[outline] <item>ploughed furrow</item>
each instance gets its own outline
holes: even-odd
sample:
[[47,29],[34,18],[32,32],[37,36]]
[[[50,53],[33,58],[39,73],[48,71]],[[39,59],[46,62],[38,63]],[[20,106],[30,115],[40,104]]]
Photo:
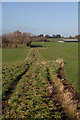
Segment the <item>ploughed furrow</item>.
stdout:
[[[63,66],[59,63],[56,63],[56,61],[51,61],[53,62],[47,61],[45,61],[38,51],[38,49],[32,49],[28,57],[26,62],[32,63],[31,64],[29,68],[25,73],[21,75],[17,83],[15,88],[13,88],[12,93],[5,103],[5,106],[3,110],[3,118],[12,119],[10,118],[18,120],[21,119],[32,120],[42,120],[40,119],[47,120],[78,120],[80,119],[79,108],[79,99],[77,98],[73,99],[73,95],[69,88],[70,88],[69,84],[65,86],[62,81],[63,78],[59,78],[60,75],[58,75],[58,69]],[[64,79],[65,81],[66,84],[66,79]],[[76,92],[75,93],[76,95]]]
[[69,92],[69,86],[67,86],[67,90],[65,87],[62,83],[60,79],[56,77],[58,76],[56,75],[54,69],[53,71],[53,67],[51,67],[51,65],[54,66],[51,64],[49,68],[48,67],[49,80],[51,85],[53,85],[48,89],[50,89],[51,97],[52,95],[52,100],[55,102],[56,106],[57,107],[58,107],[61,113],[61,116],[63,120],[65,119],[66,120],[79,120],[80,118],[80,114],[78,108],[77,110],[78,100],[77,99],[73,99],[73,94],[70,90]]
[[[52,62],[48,62],[48,61],[45,62],[39,52],[37,50],[40,60],[41,58],[42,63],[41,61],[42,66],[43,64],[45,68],[46,66],[47,74],[49,76],[47,76],[49,84],[50,84],[49,91],[51,93],[51,97],[54,102],[56,105],[56,107],[58,107],[61,113],[61,116],[63,120],[65,119],[66,120],[80,120],[80,94],[77,92],[75,90],[70,83],[69,83],[64,74],[64,64],[63,60],[61,63],[56,63],[56,61]],[[58,73],[58,70],[62,70],[60,71]],[[60,68],[62,69],[59,69]]]
[[[14,91],[14,92],[8,101],[8,104],[6,108],[5,109],[3,116],[3,118],[6,118],[21,119],[19,118],[28,120],[31,119],[37,119],[42,120],[40,119],[46,120],[48,119],[53,120],[51,119],[55,120],[59,120],[61,119],[61,115],[59,111],[52,100],[48,89],[49,85],[47,78],[47,75],[46,68],[41,65],[38,61],[35,61],[27,72],[22,77],[18,83],[18,84],[15,90]],[[36,53],[35,51],[35,56],[37,57]]]

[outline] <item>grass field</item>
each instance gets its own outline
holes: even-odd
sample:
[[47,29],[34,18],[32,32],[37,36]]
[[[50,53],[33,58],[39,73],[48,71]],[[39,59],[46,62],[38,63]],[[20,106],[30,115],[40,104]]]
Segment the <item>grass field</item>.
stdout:
[[[32,42],[32,46],[36,48],[36,47],[43,48],[44,45],[44,48],[47,48],[45,49],[41,49],[39,50],[42,55],[43,55],[44,59],[52,61],[57,59],[59,58],[63,58],[65,63],[65,72],[66,76],[70,82],[71,82],[77,90],[78,76],[78,43],[56,43],[52,42],[48,43],[41,43],[37,42],[39,43],[34,42],[33,44]],[[10,65],[20,62],[26,58],[29,51],[29,49],[23,48],[20,48],[16,49],[3,49],[2,52],[2,59],[3,63],[2,61],[3,66],[6,65]]]
[[[44,48],[47,48],[45,49],[41,49],[39,50],[42,55],[43,55],[44,59],[52,61],[57,59],[59,58],[63,58],[65,63],[65,72],[66,76],[71,83],[73,84],[76,89],[77,89],[78,79],[78,43],[57,43],[53,42],[47,43],[41,43],[37,42],[39,43],[34,42],[33,44],[32,42],[32,47],[34,48],[38,47],[36,48],[40,47],[38,48],[43,48],[44,45]],[[29,49],[23,48],[20,48],[16,49],[3,49],[2,52],[2,62],[3,66],[6,65],[11,65],[22,61],[26,58],[29,51]]]
[[[65,71],[66,75],[68,75],[68,70],[69,72],[69,76],[67,76],[71,78],[72,82],[72,83],[76,83],[75,79],[72,79],[72,74],[74,74],[75,69],[76,71],[74,78],[76,77],[77,78],[77,69],[78,68],[74,68],[74,64],[77,67],[76,65],[77,57],[77,44],[71,44],[70,42],[70,47],[67,42],[67,44],[51,43],[33,43],[32,48],[30,49],[23,48],[11,49],[3,49],[3,55],[2,55],[4,59],[3,61],[2,72],[2,90],[3,88],[2,97],[2,101],[3,99],[2,106],[2,119],[33,119],[33,120],[37,119],[41,120],[42,119],[48,119],[52,120],[53,119],[57,120],[68,119],[74,119],[79,118],[79,115],[77,116],[75,115],[79,114],[79,110],[78,110],[76,106],[79,106],[78,101],[75,106],[76,94],[76,92],[66,79],[61,80],[63,79],[58,78],[58,71],[61,65],[55,61],[58,58],[63,58],[66,64]],[[75,49],[75,54],[73,49],[71,49],[71,47]],[[40,47],[43,46],[40,44],[44,44],[44,47]],[[77,83],[75,87],[76,90],[77,85]],[[73,70],[74,71],[69,71],[71,70],[69,69]],[[69,49],[68,50],[68,45],[69,47]],[[73,67],[71,65],[72,63]]]
[[[46,68],[42,65],[38,63],[42,60],[40,60],[37,52],[33,51],[35,50],[33,49],[28,59],[21,63],[17,65],[12,65],[12,67],[3,68],[3,104],[3,119],[8,118],[20,119],[18,118],[27,119],[46,119],[61,119],[61,114],[53,101],[50,97],[48,87],[49,87],[49,83],[47,79],[47,75]],[[55,75],[55,70],[54,73]]]
[[48,40],[52,41],[56,41],[56,43],[59,39],[60,40],[64,38],[49,38]]
[[6,49],[2,49],[2,65],[4,66],[5,65],[9,65],[16,64],[23,61],[25,58],[26,60],[27,55],[29,51],[30,50],[25,48],[11,49],[13,48],[9,49],[10,48]]
[[52,61],[57,59],[59,58],[63,58],[65,63],[65,72],[66,76],[70,82],[71,83],[73,84],[76,89],[79,89],[77,88],[78,86],[78,43],[61,43],[49,42],[51,43],[32,43],[34,44],[32,45],[37,44],[36,46],[42,45],[43,47],[43,44],[44,44],[44,48],[47,48],[45,49],[41,49],[39,50],[40,52],[44,57],[44,59]]

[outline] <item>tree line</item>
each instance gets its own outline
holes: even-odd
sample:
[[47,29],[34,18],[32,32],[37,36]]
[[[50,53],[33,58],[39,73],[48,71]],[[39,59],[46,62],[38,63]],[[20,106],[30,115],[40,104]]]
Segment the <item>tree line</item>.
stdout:
[[48,38],[61,38],[61,35],[57,34],[58,35],[51,35],[53,36],[48,35],[48,34],[44,36],[43,34],[37,35],[38,36],[32,35],[32,34],[27,32],[23,32],[23,33],[18,30],[12,33],[3,34],[2,37],[2,47],[10,48],[11,47],[17,48],[19,44],[26,44],[27,47],[30,47],[32,42],[44,42],[42,41],[47,42],[49,42]]
[[40,42],[45,41],[43,42],[48,41],[44,35],[42,34],[41,34],[37,36],[32,35],[32,34],[27,32],[23,32],[23,33],[18,30],[19,31],[16,31],[12,33],[3,34],[2,37],[2,47],[11,48],[12,47],[17,48],[19,44],[24,45],[22,44],[26,44],[27,47],[30,47],[32,42],[37,42],[35,41]]
[[[65,38],[63,37],[59,34],[56,35],[54,34],[51,36],[47,34],[45,36],[42,34],[36,36],[31,34],[32,33],[27,32],[23,32],[23,33],[18,30],[12,33],[2,34],[4,35],[0,36],[0,42],[2,37],[2,47],[10,48],[15,47],[13,48],[17,48],[19,44],[24,45],[22,44],[26,44],[27,47],[30,47],[32,42],[44,42],[42,41],[47,42],[51,42],[47,39],[50,38]],[[71,39],[73,38],[80,39],[80,35],[73,37],[71,36],[67,37]]]

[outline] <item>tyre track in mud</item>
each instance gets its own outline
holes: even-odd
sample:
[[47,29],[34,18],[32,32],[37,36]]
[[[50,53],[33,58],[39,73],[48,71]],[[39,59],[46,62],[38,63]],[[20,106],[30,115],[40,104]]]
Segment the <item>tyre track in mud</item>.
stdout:
[[58,72],[56,76],[57,76],[56,80],[55,82],[53,74],[50,73],[51,69],[49,68],[50,66],[48,68],[48,62],[49,61],[45,62],[39,52],[40,51],[37,51],[40,59],[41,59],[41,64],[45,66],[43,67],[46,67],[47,73],[47,79],[50,85],[49,87],[49,91],[51,95],[51,97],[56,104],[56,108],[57,106],[62,114],[62,119],[65,120],[63,119],[68,120],[80,120],[80,95],[73,87],[68,81],[66,78],[65,74],[64,73],[64,62],[61,62],[61,68],[59,68]]
[[[80,120],[80,93],[74,89],[75,88],[71,85],[73,84],[70,84],[66,77],[64,72],[65,66],[64,62],[62,62],[61,65],[60,69],[59,67],[57,78],[58,77],[62,87],[64,88],[60,91],[62,92],[64,97],[64,101],[67,100],[65,101],[69,103],[71,108],[69,109],[73,108],[71,109],[75,109],[73,111],[75,115],[75,119]],[[75,111],[77,112],[74,112]]]
[[[39,75],[40,71],[39,69],[41,69],[39,67],[41,66],[42,71],[44,68],[43,69],[44,65],[43,67],[42,64],[40,64],[41,59],[40,61],[38,54],[37,56],[36,51],[35,49],[33,57],[34,55],[35,58],[35,62],[33,62],[33,63],[28,71],[28,74],[26,71],[26,74],[27,80],[31,80],[31,79],[36,77],[36,70],[38,65],[38,70],[39,70],[37,76],[38,74]],[[34,81],[35,81],[37,85],[38,83],[39,85],[38,81],[37,81],[33,80],[30,84],[31,87]],[[38,75],[38,80],[41,79],[39,77],[41,76],[42,77],[44,75],[40,74],[40,76],[39,76]],[[47,83],[46,76],[45,79],[43,80],[41,81],[43,82],[45,80],[46,84]],[[37,90],[33,88],[34,93],[37,93],[35,91]],[[44,102],[44,97],[46,98],[48,96],[44,96],[43,95],[43,100]],[[47,105],[47,103],[45,101],[44,103]],[[55,118],[54,116],[54,120],[57,120]],[[5,109],[5,113],[6,115],[6,111]],[[19,82],[18,86],[20,84]],[[35,83],[34,85],[36,86]],[[11,97],[13,97],[12,95]],[[56,111],[55,109],[54,111]],[[46,73],[45,72],[45,74],[46,74]],[[24,73],[24,75],[25,75],[25,74]],[[28,88],[29,90],[29,87]],[[45,88],[45,90],[46,90],[46,89]],[[26,92],[27,92],[27,91],[26,90]],[[38,92],[39,92],[39,91],[38,90]],[[14,95],[14,94],[13,93],[13,95]],[[41,94],[40,93],[40,95],[41,95]],[[50,99],[51,99],[51,98],[50,97]],[[39,100],[38,101],[39,103]],[[48,100],[48,102],[49,102],[49,101]]]
[[[46,68],[47,76],[47,80],[49,84],[48,88],[50,95],[50,99],[52,99],[55,105],[58,109],[61,114],[61,120],[66,120],[67,116],[68,117],[64,111],[63,113],[64,109],[62,107],[61,102],[59,100],[56,89],[55,90],[55,86],[50,77],[50,75],[48,65],[47,63],[49,62],[50,64],[50,61],[44,62],[44,61],[41,55],[38,50],[36,50],[40,61],[39,62],[42,66]],[[51,62],[52,62],[52,61],[51,60]]]
[[[48,89],[50,94],[50,99],[52,99],[55,104],[55,105],[61,113],[61,117],[62,119],[60,120],[80,120],[79,113],[80,112],[76,112],[74,111],[80,110],[79,103],[80,105],[79,93],[78,96],[77,93],[76,92],[66,79],[62,77],[63,76],[59,73],[61,73],[61,68],[60,70],[56,75],[56,77],[54,77],[54,76],[51,72],[53,66],[51,65],[53,64],[47,61],[44,61],[44,60],[40,54],[38,50],[39,49],[33,49],[34,51],[32,55],[35,61],[35,65],[34,62],[34,60],[25,72],[20,75],[17,82],[12,86],[12,90],[13,92],[8,95],[6,101],[7,99],[6,105],[5,103],[3,107],[5,108],[5,106],[9,103],[7,103],[10,98],[12,95],[18,84],[18,83],[20,80],[27,72],[28,71],[32,68],[33,68],[32,64],[34,64],[35,66],[37,60],[37,63],[41,65],[41,66],[46,68],[47,78],[47,82],[48,80],[49,85]],[[30,52],[28,56],[29,58],[30,54]],[[76,109],[72,110],[74,106],[74,108]],[[75,96],[73,96],[74,94],[75,94]],[[76,95],[77,95],[77,97],[75,97]],[[71,112],[70,114],[68,113]],[[68,105],[69,103],[69,107]]]

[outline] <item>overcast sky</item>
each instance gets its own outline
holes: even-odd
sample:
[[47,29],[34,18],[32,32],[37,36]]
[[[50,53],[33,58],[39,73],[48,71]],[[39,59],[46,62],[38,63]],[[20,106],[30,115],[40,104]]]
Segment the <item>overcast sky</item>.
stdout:
[[30,32],[37,35],[43,33],[44,35],[47,34],[51,34],[49,35],[56,34],[60,34],[64,36],[74,36],[78,34],[78,3],[76,2],[3,2],[2,5],[2,23],[3,33],[13,32],[14,31],[19,29],[21,31]]

